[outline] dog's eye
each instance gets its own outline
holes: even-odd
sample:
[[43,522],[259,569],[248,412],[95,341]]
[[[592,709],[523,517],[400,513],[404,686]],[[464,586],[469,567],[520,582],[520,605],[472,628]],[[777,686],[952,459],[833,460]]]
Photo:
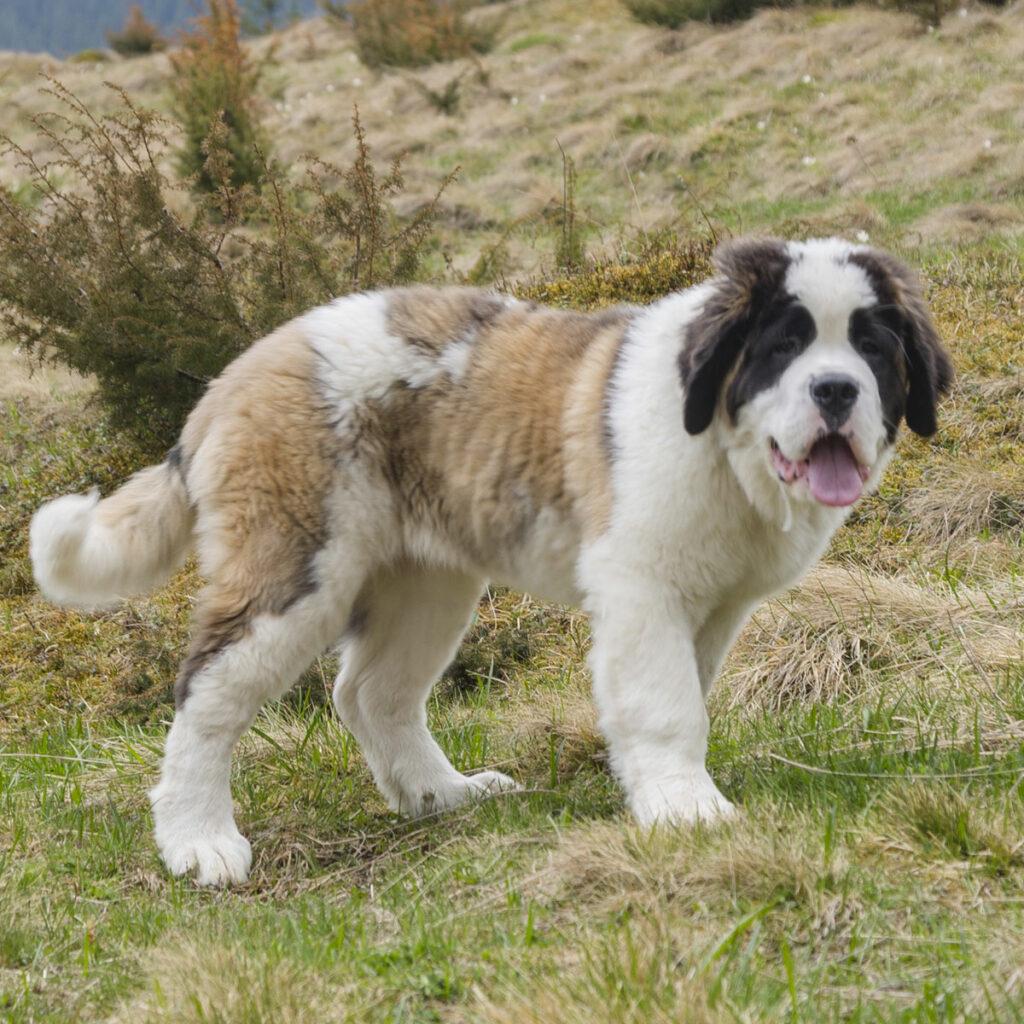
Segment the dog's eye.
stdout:
[[875,356],[881,354],[881,348],[877,342],[869,338],[863,338],[859,340],[858,346],[862,354],[866,356]]
[[774,357],[779,357],[789,355],[795,352],[799,345],[799,341],[795,337],[787,336],[777,341],[771,346],[770,355]]

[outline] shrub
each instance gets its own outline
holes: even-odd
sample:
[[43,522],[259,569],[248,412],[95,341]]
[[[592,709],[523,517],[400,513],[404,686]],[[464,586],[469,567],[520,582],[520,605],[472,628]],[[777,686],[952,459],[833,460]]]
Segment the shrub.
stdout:
[[350,4],[326,3],[327,12],[351,22],[359,54],[363,62],[370,67],[395,66],[411,67],[460,58],[489,50],[493,44],[494,32],[468,22],[465,15],[469,0],[354,0]]
[[742,20],[752,14],[758,8],[771,5],[767,0],[622,0],[625,6],[637,20],[674,29],[689,21],[705,21],[720,23]]
[[96,64],[109,62],[111,58],[107,50],[95,49],[85,49],[74,54],[68,58],[70,63],[85,64]]
[[251,35],[265,34],[273,31],[276,27],[290,18],[294,19],[298,17],[298,13],[294,6],[287,8],[283,0],[245,0],[242,21],[243,28],[246,34]]
[[143,55],[164,49],[167,44],[156,27],[145,18],[139,5],[132,5],[120,32],[107,32],[106,36],[110,47],[121,56],[130,57]]
[[216,187],[207,170],[207,145],[211,136],[211,124],[217,119],[227,131],[221,133],[229,160],[231,182],[235,187],[259,182],[268,145],[259,126],[254,95],[263,67],[250,60],[241,41],[241,17],[236,0],[208,0],[207,13],[196,18],[194,30],[184,37],[182,50],[171,57],[174,70],[173,93],[173,110],[184,131],[184,142],[178,156],[182,175],[193,177],[198,189],[209,191]]
[[187,188],[163,172],[166,124],[155,113],[135,107],[122,90],[120,110],[99,119],[65,88],[54,81],[51,89],[63,110],[33,119],[35,131],[62,156],[45,164],[7,138],[0,136],[42,200],[33,207],[0,186],[0,326],[37,358],[50,357],[99,379],[99,395],[117,425],[126,427],[149,446],[169,444],[205,383],[250,343],[302,310],[351,290],[411,280],[416,273],[441,192],[412,217],[401,221],[392,211],[391,202],[404,186],[397,161],[383,177],[375,172],[357,112],[354,121],[358,155],[348,169],[310,160],[304,185],[292,186],[264,163],[258,188],[233,185],[220,121],[206,144],[206,171],[214,188],[187,203]]

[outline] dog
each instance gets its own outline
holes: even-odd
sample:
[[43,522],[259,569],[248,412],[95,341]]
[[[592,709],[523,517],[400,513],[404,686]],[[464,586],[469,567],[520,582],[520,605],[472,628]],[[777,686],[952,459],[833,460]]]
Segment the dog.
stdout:
[[411,287],[341,297],[286,324],[242,354],[210,385],[163,464],[143,469],[111,496],[67,495],[40,507],[30,527],[30,552],[39,589],[57,604],[94,608],[153,589],[195,548],[207,585],[198,599],[192,640],[175,685],[176,709],[152,802],[157,846],[168,869],[210,886],[247,879],[252,850],[234,822],[229,776],[233,748],[264,702],[282,695],[319,652],[339,644],[342,665],[332,693],[337,714],[359,743],[378,787],[394,810],[421,816],[517,786],[501,772],[458,773],[428,731],[425,706],[431,687],[451,660],[488,580],[586,610],[591,619],[593,692],[614,772],[639,823],[712,821],[733,811],[706,771],[707,693],[739,630],[760,601],[795,582],[816,562],[858,498],[878,484],[902,422],[923,437],[936,431],[936,405],[953,372],[912,271],[886,253],[834,239],[797,242],[745,238],[718,247],[713,278],[644,307],[620,307],[592,314],[556,310],[478,289]]

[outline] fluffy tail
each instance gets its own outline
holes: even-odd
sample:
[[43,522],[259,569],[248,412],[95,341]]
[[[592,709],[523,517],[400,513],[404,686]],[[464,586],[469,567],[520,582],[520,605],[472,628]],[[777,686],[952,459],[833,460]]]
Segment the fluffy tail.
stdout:
[[120,599],[150,591],[169,577],[190,551],[194,519],[183,478],[174,459],[138,472],[113,494],[101,501],[97,489],[86,495],[67,495],[43,505],[34,515],[30,530],[30,554],[37,586],[48,599],[60,605],[92,609],[116,603]]

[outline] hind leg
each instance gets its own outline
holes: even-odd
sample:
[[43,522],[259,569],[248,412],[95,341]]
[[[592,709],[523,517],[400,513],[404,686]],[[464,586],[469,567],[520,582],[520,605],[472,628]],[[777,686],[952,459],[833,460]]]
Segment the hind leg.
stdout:
[[202,597],[192,649],[179,677],[177,712],[167,738],[160,780],[150,794],[158,848],[168,869],[177,876],[196,868],[199,885],[219,885],[245,881],[251,861],[250,845],[235,826],[230,786],[231,751],[264,702],[283,694],[318,653],[339,638],[351,603],[331,592],[313,591],[280,612],[249,615],[249,603],[230,600],[214,586]]
[[359,742],[377,784],[392,809],[416,816],[446,809],[497,791],[516,788],[515,782],[501,773],[488,771],[465,777],[452,766],[428,730],[425,704],[433,684],[453,657],[482,590],[482,580],[460,573],[407,567],[376,576],[360,599],[354,619],[355,629],[342,654],[342,667],[334,687],[334,703],[340,718]]

